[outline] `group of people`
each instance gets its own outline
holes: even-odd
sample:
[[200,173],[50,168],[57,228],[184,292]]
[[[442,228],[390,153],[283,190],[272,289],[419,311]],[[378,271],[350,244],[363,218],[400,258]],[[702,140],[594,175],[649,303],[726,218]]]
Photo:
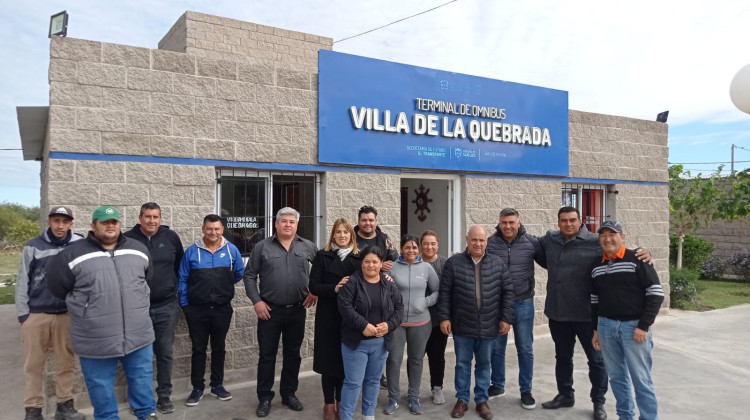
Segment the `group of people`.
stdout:
[[[122,365],[128,384],[128,401],[137,419],[156,419],[155,411],[173,413],[171,376],[174,333],[179,306],[184,313],[192,345],[189,406],[196,406],[204,395],[207,348],[211,345],[210,393],[222,401],[233,397],[223,385],[226,337],[231,323],[235,284],[241,280],[258,318],[257,417],[270,415],[278,345],[282,341],[281,403],[296,412],[305,409],[296,395],[307,309],[316,305],[313,370],[321,375],[324,420],[351,420],[361,394],[363,419],[374,419],[379,389],[384,384],[389,394],[382,413],[395,414],[402,399],[399,379],[406,346],[408,387],[405,400],[411,414],[421,414],[420,392],[424,355],[428,357],[432,403],[444,404],[445,351],[449,334],[454,338],[456,401],[450,416],[462,418],[470,402],[472,361],[475,375],[474,400],[480,418],[492,419],[489,397],[505,395],[505,355],[508,332],[512,330],[518,355],[520,403],[527,410],[537,406],[532,394],[534,303],[534,261],[549,271],[544,312],[555,344],[557,395],[542,408],[555,409],[574,406],[573,351],[577,337],[588,359],[594,419],[606,419],[603,403],[609,377],[620,419],[635,418],[631,382],[642,419],[657,419],[657,405],[650,374],[651,326],[664,298],[647,250],[626,250],[621,223],[605,221],[596,234],[587,231],[576,208],[564,207],[558,211],[558,229],[538,238],[526,232],[515,209],[503,209],[494,235],[477,225],[468,228],[465,251],[447,258],[439,254],[439,237],[433,230],[401,237],[399,253],[377,223],[377,209],[366,205],[359,210],[356,226],[344,218],[336,219],[323,250],[296,234],[300,213],[286,206],[276,213],[274,234],[255,245],[245,265],[237,248],[224,238],[221,217],[211,214],[203,218],[202,237],[185,250],[177,234],[161,223],[161,210],[155,202],[142,205],[138,224],[123,234],[118,210],[108,205],[95,209],[87,238],[72,233],[73,212],[60,205],[50,210],[47,230],[25,246],[18,277],[16,303],[25,352],[26,420],[43,419],[42,372],[50,345],[56,354],[57,419],[81,419],[72,402],[74,354],[78,355],[96,419],[118,419],[114,383],[118,363]],[[154,398],[152,358],[157,372]]]

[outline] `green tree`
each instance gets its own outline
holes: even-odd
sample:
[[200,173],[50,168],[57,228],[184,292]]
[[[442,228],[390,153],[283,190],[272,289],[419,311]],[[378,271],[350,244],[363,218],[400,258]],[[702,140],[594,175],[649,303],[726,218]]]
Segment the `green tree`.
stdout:
[[717,182],[720,182],[722,166],[718,168],[716,172],[707,177],[703,177],[701,173],[693,177],[689,171],[684,171],[682,165],[674,165],[669,167],[669,198],[671,217],[670,222],[678,231],[679,238],[677,256],[677,268],[682,269],[682,252],[685,229],[692,229],[707,225],[718,218],[728,216],[720,211],[719,206],[724,201],[724,193],[717,186]]
[[13,225],[10,228],[6,238],[10,242],[15,244],[22,245],[30,240],[40,234],[40,230],[39,223],[30,221],[25,219],[21,219]]
[[0,241],[6,241],[15,243],[21,245],[28,240],[28,233],[32,231],[31,227],[33,224],[35,233],[32,237],[39,233],[39,225],[40,211],[39,207],[29,207],[14,203],[6,203],[0,203]]

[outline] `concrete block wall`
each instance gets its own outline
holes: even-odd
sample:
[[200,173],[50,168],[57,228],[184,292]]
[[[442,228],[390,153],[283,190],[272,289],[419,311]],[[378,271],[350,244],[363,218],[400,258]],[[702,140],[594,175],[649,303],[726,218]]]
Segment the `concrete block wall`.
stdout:
[[668,128],[667,124],[630,118],[571,110],[569,114],[569,138],[570,178],[617,179],[632,181],[667,182],[668,178],[667,166],[668,153],[667,134]]
[[[737,220],[730,222],[723,220],[717,220],[712,222],[710,226],[687,231],[686,232],[708,241],[712,243],[714,247],[712,256],[725,260],[730,257],[736,252],[741,250],[750,249],[750,222],[743,220]],[[669,233],[677,234],[676,228]]]
[[185,52],[194,56],[248,63],[269,62],[283,63],[294,68],[307,68],[317,72],[317,57],[319,49],[331,49],[334,41],[330,38],[221,17],[209,15],[187,10],[159,43],[159,48],[179,52]]

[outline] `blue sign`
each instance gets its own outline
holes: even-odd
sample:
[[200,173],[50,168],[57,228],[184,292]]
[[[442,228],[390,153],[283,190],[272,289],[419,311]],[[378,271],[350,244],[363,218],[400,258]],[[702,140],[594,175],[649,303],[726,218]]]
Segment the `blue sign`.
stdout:
[[318,125],[319,162],[326,163],[408,168],[564,176],[568,176],[568,93],[563,91],[413,66],[324,50],[319,51],[319,94]]

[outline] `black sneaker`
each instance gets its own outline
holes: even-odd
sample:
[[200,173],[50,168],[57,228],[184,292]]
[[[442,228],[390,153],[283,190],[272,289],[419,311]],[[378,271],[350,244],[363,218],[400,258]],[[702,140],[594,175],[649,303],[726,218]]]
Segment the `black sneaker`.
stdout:
[[25,416],[24,420],[44,420],[42,413],[42,408],[32,407],[25,407]]
[[165,414],[171,413],[175,411],[175,408],[169,396],[165,396],[163,397],[159,397],[157,401],[157,408],[160,413]]
[[223,401],[231,400],[233,398],[232,397],[231,393],[226,390],[223,386],[224,385],[218,385],[216,386],[211,388],[211,392],[210,393],[220,400]]
[[491,397],[498,396],[504,396],[505,394],[505,389],[506,388],[493,385],[491,385],[488,391],[488,395]]
[[529,410],[533,409],[536,407],[536,403],[530,391],[528,392],[521,393],[521,402],[522,408]]
[[186,406],[192,407],[198,405],[199,401],[202,399],[204,390],[199,389],[193,389],[193,390],[188,398],[185,402]]

